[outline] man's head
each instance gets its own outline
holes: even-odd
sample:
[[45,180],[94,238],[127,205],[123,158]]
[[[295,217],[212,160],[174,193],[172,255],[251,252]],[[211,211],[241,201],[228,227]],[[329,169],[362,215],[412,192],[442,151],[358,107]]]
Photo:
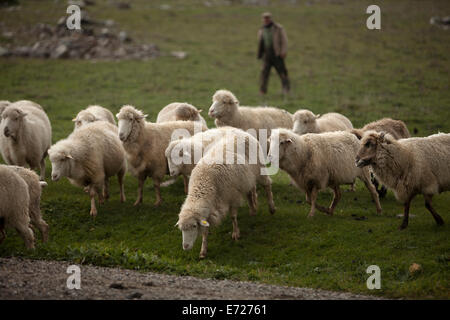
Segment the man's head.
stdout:
[[270,25],[268,24],[272,23],[272,14],[270,12],[266,12],[262,14],[262,18],[264,26],[265,25]]

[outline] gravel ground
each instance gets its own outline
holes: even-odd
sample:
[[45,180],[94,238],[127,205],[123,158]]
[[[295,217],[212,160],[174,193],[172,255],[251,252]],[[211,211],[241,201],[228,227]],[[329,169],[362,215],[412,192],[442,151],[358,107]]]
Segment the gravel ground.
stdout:
[[69,276],[66,272],[68,267],[72,263],[57,261],[49,261],[31,260],[16,258],[0,258],[0,300],[9,299],[190,299],[222,299],[251,300],[270,299],[292,299],[296,300],[305,299],[379,299],[376,297],[312,289],[269,285],[247,282],[224,280],[203,279],[152,273],[143,273],[136,271],[117,268],[110,268],[87,265],[81,265],[81,289],[67,289],[66,283]]

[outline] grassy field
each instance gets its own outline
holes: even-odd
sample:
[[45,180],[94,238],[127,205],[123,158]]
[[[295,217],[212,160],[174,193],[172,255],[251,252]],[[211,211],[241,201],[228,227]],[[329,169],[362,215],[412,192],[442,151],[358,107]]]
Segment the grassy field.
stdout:
[[[44,106],[52,123],[54,142],[67,136],[73,128],[71,120],[78,111],[90,104],[101,104],[116,113],[123,104],[132,104],[144,110],[153,122],[162,106],[174,101],[187,101],[204,110],[208,110],[214,90],[224,87],[234,92],[243,104],[256,105],[261,102],[258,93],[260,62],[256,60],[256,34],[262,11],[270,10],[287,31],[290,42],[287,63],[292,83],[292,95],[284,104],[278,78],[273,72],[269,88],[268,103],[293,112],[300,108],[309,108],[318,113],[337,111],[347,115],[356,127],[385,116],[404,120],[414,135],[424,136],[438,132],[450,132],[450,94],[449,85],[450,63],[450,33],[429,24],[430,17],[450,14],[449,1],[378,1],[382,14],[381,31],[367,31],[365,10],[372,1],[296,1],[270,1],[270,7],[240,5],[240,1],[206,7],[202,1],[133,1],[131,10],[118,10],[106,1],[96,0],[96,6],[89,7],[90,16],[98,20],[113,19],[137,41],[156,43],[164,54],[174,50],[188,51],[188,58],[181,60],[166,55],[152,60],[105,62],[0,58],[0,98],[9,100],[30,99]],[[126,179],[127,203],[120,204],[117,183],[113,178],[110,202],[100,207],[95,222],[89,215],[89,201],[86,194],[65,180],[53,184],[47,174],[49,185],[43,193],[42,208],[44,218],[50,225],[50,241],[46,245],[38,242],[36,251],[28,251],[15,231],[8,229],[8,237],[0,247],[0,257],[17,256],[41,259],[53,259],[220,279],[233,279],[379,295],[394,298],[450,298],[450,193],[435,196],[435,208],[448,224],[438,227],[424,206],[422,197],[417,197],[412,204],[410,226],[401,232],[396,229],[402,220],[396,217],[403,211],[391,192],[382,200],[383,216],[377,216],[368,191],[359,182],[355,193],[345,192],[333,218],[318,213],[314,219],[306,219],[309,208],[300,192],[290,185],[286,174],[280,173],[273,177],[273,193],[278,212],[270,216],[262,191],[257,217],[250,217],[246,205],[239,210],[240,241],[231,241],[231,221],[228,217],[210,236],[207,260],[198,260],[200,242],[189,253],[181,249],[181,232],[174,227],[180,207],[185,197],[181,179],[174,185],[162,189],[163,205],[158,208],[152,207],[155,199],[151,183],[147,181],[143,204],[138,209],[132,206],[136,196],[137,180],[129,175]],[[40,22],[54,23],[65,14],[65,1],[22,1],[21,10],[11,11],[0,9],[0,31],[24,30]],[[382,289],[370,291],[366,288],[367,267],[374,264],[381,268]],[[413,276],[407,270],[412,263],[421,263],[424,272]],[[318,198],[322,205],[331,201],[331,192],[322,192]],[[170,10],[161,10],[160,5],[166,3],[171,5]],[[0,46],[10,40],[0,35]],[[356,220],[363,215],[367,220]]]

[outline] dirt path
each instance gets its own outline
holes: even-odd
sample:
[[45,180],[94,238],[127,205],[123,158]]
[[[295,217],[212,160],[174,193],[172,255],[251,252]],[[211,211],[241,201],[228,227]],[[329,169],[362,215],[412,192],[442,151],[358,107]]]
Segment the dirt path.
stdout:
[[84,265],[80,266],[81,270],[81,290],[67,289],[66,283],[69,276],[66,272],[70,263],[58,261],[25,260],[18,258],[0,258],[0,300],[5,299],[202,299],[297,299],[378,299],[374,297],[346,293],[342,293],[311,289],[269,285],[247,282],[241,282],[226,280],[200,279],[192,277],[185,277],[151,273],[142,273],[135,271],[116,268],[108,268]]

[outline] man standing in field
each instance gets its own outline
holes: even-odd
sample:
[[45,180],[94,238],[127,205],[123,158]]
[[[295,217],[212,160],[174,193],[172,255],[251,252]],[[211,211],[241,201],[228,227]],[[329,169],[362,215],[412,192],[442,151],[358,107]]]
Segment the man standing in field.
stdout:
[[258,59],[263,59],[263,65],[260,77],[260,93],[263,97],[267,92],[267,86],[272,65],[276,70],[281,79],[283,89],[283,93],[286,97],[290,89],[290,84],[287,71],[284,60],[287,54],[287,36],[283,27],[280,24],[273,22],[271,13],[267,12],[262,14],[263,25],[258,32]]

